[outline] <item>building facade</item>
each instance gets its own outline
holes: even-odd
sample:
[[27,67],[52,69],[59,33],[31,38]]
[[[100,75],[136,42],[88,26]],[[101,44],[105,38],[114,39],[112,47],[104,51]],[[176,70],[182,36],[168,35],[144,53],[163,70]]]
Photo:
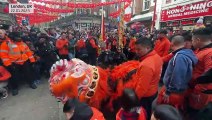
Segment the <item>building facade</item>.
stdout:
[[5,9],[8,5],[10,1],[6,0],[1,0],[0,3],[0,25],[6,24],[7,25],[12,25],[16,24],[15,18],[13,14],[6,13],[8,12],[10,11],[5,12],[7,11],[5,11]]
[[[101,22],[101,16],[103,12],[105,19],[105,25],[109,25],[109,14],[113,12],[117,11],[116,6],[117,5],[110,5],[108,6],[92,8],[74,8],[74,13],[71,14],[73,15],[65,16],[64,14],[64,19],[69,18],[74,18],[72,19],[66,20],[60,23],[63,24],[60,26],[72,26],[78,29],[87,29],[93,26],[99,26],[100,28]],[[103,1],[101,0],[68,0],[68,2],[76,3],[99,3]],[[62,0],[63,2],[65,1],[63,0]],[[114,0],[109,0],[112,1]]]
[[181,29],[186,30],[193,30],[193,29],[196,24],[197,20],[201,17],[203,18],[203,21],[205,25],[211,25],[212,21],[212,0],[163,0],[160,23],[161,27],[162,28],[166,27],[170,27],[177,31]]
[[[158,15],[161,7],[160,8],[161,2],[161,0],[133,0],[132,8],[132,12],[133,18],[132,17],[131,22],[128,23],[129,25],[134,23],[136,22],[140,22],[140,24],[144,25],[144,26],[149,28],[150,29],[152,25],[153,17],[155,6],[155,2],[157,2],[156,11],[156,19],[157,19],[158,19]],[[156,21],[155,27],[158,28],[159,26],[158,27],[159,23],[158,20],[157,20]]]

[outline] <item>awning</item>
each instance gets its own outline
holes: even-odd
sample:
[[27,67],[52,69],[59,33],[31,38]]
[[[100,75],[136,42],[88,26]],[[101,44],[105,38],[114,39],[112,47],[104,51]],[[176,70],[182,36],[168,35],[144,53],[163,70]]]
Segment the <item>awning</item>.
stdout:
[[137,15],[130,19],[132,20],[126,24],[129,24],[140,21],[144,21],[151,20],[152,22],[153,12],[149,12],[149,13],[138,15]]

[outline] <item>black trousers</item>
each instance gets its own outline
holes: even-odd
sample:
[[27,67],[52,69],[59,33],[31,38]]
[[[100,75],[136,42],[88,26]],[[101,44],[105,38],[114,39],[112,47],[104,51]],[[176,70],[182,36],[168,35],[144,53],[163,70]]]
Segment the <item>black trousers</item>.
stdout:
[[134,60],[136,56],[136,53],[132,52],[129,52],[128,55],[128,60]]
[[9,81],[9,85],[13,91],[13,89],[18,89],[18,87],[19,83],[23,80],[27,82],[28,84],[32,84],[34,81],[34,77],[33,70],[32,66],[29,61],[26,61],[23,65],[15,64],[14,63],[12,69],[8,69],[11,74],[11,77]]
[[153,96],[141,98],[140,103],[141,106],[146,110],[147,116],[147,120],[150,120],[151,119],[152,109],[152,103],[156,98],[158,94],[159,93],[154,94]]
[[69,62],[70,59],[68,55],[59,55],[60,59],[67,59]]
[[89,64],[92,65],[96,65],[97,60],[97,56],[96,53],[89,53],[88,56],[89,60]]

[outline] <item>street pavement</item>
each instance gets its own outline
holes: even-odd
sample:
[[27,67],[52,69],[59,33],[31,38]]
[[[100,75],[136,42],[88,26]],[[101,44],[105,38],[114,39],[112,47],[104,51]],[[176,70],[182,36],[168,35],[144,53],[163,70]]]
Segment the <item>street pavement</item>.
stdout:
[[64,119],[64,115],[62,112],[62,104],[60,103],[50,94],[48,86],[48,82],[47,80],[43,80],[38,86],[38,88],[34,90],[28,87],[28,85],[24,85],[20,87],[19,94],[16,96],[12,96],[11,94],[5,99],[1,99],[0,102],[0,120],[66,120]]

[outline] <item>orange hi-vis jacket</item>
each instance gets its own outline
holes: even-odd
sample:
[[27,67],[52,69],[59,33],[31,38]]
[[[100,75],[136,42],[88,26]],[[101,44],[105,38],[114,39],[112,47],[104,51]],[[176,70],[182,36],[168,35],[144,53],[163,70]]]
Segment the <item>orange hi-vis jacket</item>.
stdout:
[[19,64],[21,65],[28,60],[30,60],[30,62],[35,62],[35,59],[32,52],[29,48],[25,43],[21,41],[22,42],[15,42],[8,40],[10,41],[5,41],[1,44],[0,49],[0,56],[2,60],[4,65],[7,66],[11,65],[13,63]]

